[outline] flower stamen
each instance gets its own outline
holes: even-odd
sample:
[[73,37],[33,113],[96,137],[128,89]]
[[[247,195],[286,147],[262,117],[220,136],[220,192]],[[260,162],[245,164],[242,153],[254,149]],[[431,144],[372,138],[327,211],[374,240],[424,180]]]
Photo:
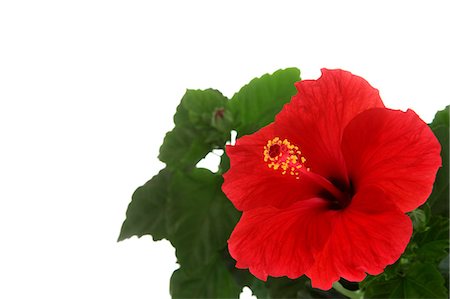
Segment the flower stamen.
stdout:
[[296,179],[299,179],[299,174],[302,168],[306,169],[307,172],[311,170],[305,166],[306,158],[302,154],[298,146],[291,143],[286,139],[282,140],[278,137],[275,137],[267,142],[263,152],[264,162],[267,162],[268,167],[276,171],[281,171],[282,175],[289,174],[296,177]]

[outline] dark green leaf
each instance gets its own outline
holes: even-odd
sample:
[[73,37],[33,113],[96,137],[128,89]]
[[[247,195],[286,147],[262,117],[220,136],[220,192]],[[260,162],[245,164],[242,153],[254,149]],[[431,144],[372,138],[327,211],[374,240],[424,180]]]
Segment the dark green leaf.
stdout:
[[223,262],[219,255],[215,255],[205,264],[195,267],[186,272],[183,266],[174,272],[171,278],[170,290],[173,299],[182,298],[238,298],[242,288],[236,284],[234,279]]
[[308,287],[309,281],[304,275],[298,279],[290,279],[286,277],[275,278],[271,277],[268,280],[266,285],[269,290],[270,298],[275,299],[302,298],[308,299],[313,298],[309,292],[310,287]]
[[209,257],[214,255],[226,246],[227,240],[239,217],[239,213],[225,196],[221,190],[221,186],[223,181],[222,176],[215,174],[205,169],[194,169],[189,173],[184,173],[178,172],[173,178],[170,189],[170,200],[168,204],[168,218],[170,222],[170,228],[169,233],[170,239],[176,248],[177,257],[182,267],[190,266],[195,267],[205,262]]
[[245,287],[249,287],[254,295],[259,299],[271,299],[268,292],[268,289],[265,282],[260,280],[254,276],[246,269],[239,269],[235,267],[236,262],[231,256],[228,251],[227,247],[223,252],[223,258],[226,265],[228,269],[233,276],[235,280],[240,287],[241,288]]
[[240,89],[240,91],[233,96],[229,104],[230,108],[237,123],[237,131],[240,136],[252,133],[274,121],[275,115],[280,111],[284,104],[290,101],[291,97],[296,93],[295,82],[300,81],[300,71],[295,68],[287,68],[289,69],[279,70],[270,75],[266,74],[259,78],[255,78],[249,83]]
[[406,272],[399,275],[393,279],[386,280],[382,274],[365,285],[365,298],[448,298],[448,294],[444,284],[444,280],[434,264],[424,264],[418,263],[411,266]]
[[260,280],[255,277],[246,269],[239,269],[235,267],[236,262],[230,255],[227,247],[226,246],[222,252],[222,257],[225,264],[237,283],[241,289],[244,287],[249,287],[252,291],[253,295],[257,296],[258,299],[262,299],[269,298],[268,291],[264,282]]
[[170,173],[168,170],[164,169],[145,184],[137,189],[132,196],[132,200],[128,207],[126,214],[126,219],[123,223],[118,241],[123,240],[132,236],[136,236],[140,237],[148,234],[152,235],[154,240],[159,240],[163,238],[167,238],[166,207],[167,203],[169,180],[170,178]]
[[[420,229],[415,229],[412,239],[403,255],[394,265],[388,266],[384,272],[376,277],[372,276],[367,277],[360,285],[362,289],[367,289],[366,298],[441,298],[434,295],[423,293],[417,293],[414,289],[420,286],[413,286],[422,283],[426,285],[423,289],[429,288],[433,289],[436,285],[425,280],[436,279],[439,283],[444,281],[442,275],[437,269],[442,259],[448,256],[449,238],[449,219],[445,217],[430,214],[428,206],[424,205],[419,209],[424,213],[411,213],[410,216],[414,219],[420,219]],[[447,290],[447,286],[436,287],[439,293]],[[422,276],[422,271],[429,272],[430,277],[426,279]],[[412,292],[409,288],[413,288]]]
[[448,255],[449,241],[449,219],[445,217],[437,216],[431,217],[427,231],[419,232],[414,234],[413,241],[417,246],[416,253],[418,258],[424,261],[437,263],[441,261],[442,259]]
[[226,153],[225,151],[221,157],[221,160],[219,166],[219,172],[220,174],[224,174],[230,167],[230,162],[229,158]]
[[347,298],[333,289],[326,291],[321,290],[312,288],[310,280],[305,276],[301,276],[300,278],[294,279],[290,279],[286,277],[275,278],[271,277],[267,281],[266,285],[269,291],[270,297],[272,299],[300,299],[319,298],[324,298],[343,299]]
[[448,291],[449,287],[449,273],[450,275],[449,266],[449,260],[450,256],[448,255],[439,263],[438,268],[441,274],[444,278],[445,282],[445,286],[447,289]]
[[449,176],[448,178],[449,170],[449,106],[447,106],[444,110],[437,112],[433,121],[430,126],[440,143],[442,148],[441,152],[442,162],[442,166],[439,170],[434,184],[433,191],[427,202],[432,206],[433,213],[443,215],[449,217]]
[[265,283],[265,282],[262,281],[254,277],[250,284],[248,286],[251,290],[253,295],[257,297],[259,299],[272,299],[270,296],[269,291]]

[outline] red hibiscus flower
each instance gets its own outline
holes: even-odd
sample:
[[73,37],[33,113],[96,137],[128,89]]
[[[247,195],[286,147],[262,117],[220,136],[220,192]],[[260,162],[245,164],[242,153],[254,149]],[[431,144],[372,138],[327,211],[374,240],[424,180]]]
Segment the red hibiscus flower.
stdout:
[[311,279],[313,287],[327,290],[341,277],[351,281],[362,281],[367,274],[379,275],[386,266],[395,262],[404,251],[412,234],[412,223],[405,213],[413,210],[425,202],[431,192],[436,173],[441,164],[440,145],[430,129],[411,109],[405,112],[385,108],[377,90],[370,86],[364,79],[342,70],[322,70],[322,76],[317,80],[307,80],[296,83],[298,92],[276,117],[274,122],[255,133],[238,139],[235,146],[226,146],[231,163],[230,169],[224,176],[223,190],[235,207],[243,213],[228,242],[231,255],[237,262],[236,267],[249,269],[252,274],[265,281],[268,276],[286,276],[293,279],[305,274]]

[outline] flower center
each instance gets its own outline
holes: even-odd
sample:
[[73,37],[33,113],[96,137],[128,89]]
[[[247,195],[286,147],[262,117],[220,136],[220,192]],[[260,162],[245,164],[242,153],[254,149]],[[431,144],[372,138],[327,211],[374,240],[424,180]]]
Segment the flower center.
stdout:
[[347,207],[350,203],[354,195],[354,191],[353,186],[351,181],[348,182],[348,184],[340,180],[332,178],[328,178],[328,181],[340,192],[334,192],[334,195],[329,189],[325,189],[320,193],[320,197],[325,199],[329,201],[331,205],[330,206],[331,209],[336,210],[343,209]]
[[304,177],[303,178],[316,185],[321,187],[321,190],[318,195],[321,198],[330,202],[330,209],[343,209],[348,206],[354,194],[351,182],[347,187],[347,184],[336,179],[330,178],[326,178],[319,174],[312,172],[310,168],[305,165],[306,159],[298,147],[286,139],[282,140],[278,137],[274,137],[273,139],[267,141],[267,143],[264,147],[263,154],[264,161],[271,170],[280,171],[282,175],[289,174],[299,180],[301,173]]
[[301,168],[306,168],[306,171],[310,171],[310,169],[305,167],[306,158],[302,154],[298,146],[292,144],[286,139],[282,140],[278,137],[275,137],[267,142],[263,152],[264,162],[267,162],[268,167],[276,171],[280,171],[284,175],[288,173],[293,176],[299,179],[299,173]]

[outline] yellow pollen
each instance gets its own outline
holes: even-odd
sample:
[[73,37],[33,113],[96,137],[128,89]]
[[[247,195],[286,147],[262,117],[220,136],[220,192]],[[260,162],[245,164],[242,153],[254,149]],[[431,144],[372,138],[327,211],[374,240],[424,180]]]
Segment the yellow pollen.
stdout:
[[[300,169],[305,166],[306,158],[302,154],[298,146],[292,144],[286,139],[282,140],[278,137],[275,137],[267,142],[263,152],[264,162],[267,163],[268,167],[276,171],[281,169],[284,176],[287,173],[299,179]],[[310,167],[305,167],[306,171],[310,171]]]

